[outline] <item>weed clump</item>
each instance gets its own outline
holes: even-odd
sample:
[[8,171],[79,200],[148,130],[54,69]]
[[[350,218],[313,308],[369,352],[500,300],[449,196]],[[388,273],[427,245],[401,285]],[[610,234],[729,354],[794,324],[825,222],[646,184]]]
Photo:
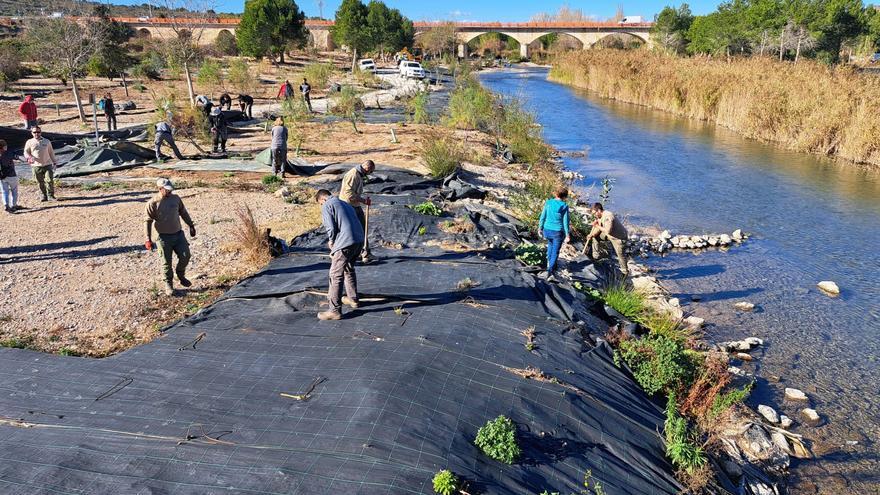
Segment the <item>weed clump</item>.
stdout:
[[430,201],[425,201],[422,203],[418,204],[411,207],[414,211],[424,215],[435,216],[439,216],[443,213],[442,209]]
[[691,475],[701,468],[706,465],[707,461],[705,453],[701,446],[697,444],[697,435],[689,430],[687,420],[678,413],[674,394],[670,394],[667,404],[664,431],[666,441],[667,455],[676,467]]
[[682,344],[665,336],[650,334],[641,339],[627,339],[622,341],[618,350],[618,354],[631,369],[637,382],[649,394],[654,394],[662,391],[671,393],[689,382],[694,372],[694,365]]
[[436,134],[430,134],[423,137],[420,153],[422,159],[429,170],[432,177],[437,178],[445,177],[456,171],[465,157],[465,153],[460,144],[450,137]]
[[450,471],[445,469],[436,473],[432,481],[433,488],[434,492],[440,495],[451,495],[455,493],[458,483],[458,478]]
[[258,226],[251,210],[247,205],[240,205],[234,208],[234,214],[237,220],[232,229],[231,234],[237,249],[243,256],[246,261],[255,266],[261,266],[268,262],[271,258],[268,240],[266,233]]
[[509,464],[513,464],[521,454],[521,450],[516,441],[516,428],[513,422],[505,416],[501,415],[495,419],[487,422],[484,426],[479,429],[475,440],[475,444],[483,453],[496,460]]
[[517,260],[528,266],[542,266],[546,258],[546,248],[527,241],[525,241],[515,248],[514,253]]
[[609,287],[602,293],[602,297],[606,304],[626,317],[632,319],[636,319],[641,316],[646,310],[645,298],[641,293],[631,290],[620,284],[616,284]]

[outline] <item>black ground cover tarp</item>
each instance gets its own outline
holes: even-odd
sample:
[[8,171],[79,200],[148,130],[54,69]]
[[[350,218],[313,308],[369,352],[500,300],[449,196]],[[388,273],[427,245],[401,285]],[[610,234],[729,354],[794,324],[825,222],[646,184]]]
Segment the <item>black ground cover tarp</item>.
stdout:
[[[449,252],[430,244],[451,239],[437,228],[438,218],[421,215],[409,209],[435,186],[398,173],[385,173],[385,180],[367,186],[375,198],[373,247],[380,261],[357,268],[363,306],[336,322],[319,322],[314,314],[324,308],[329,261],[322,236],[311,233],[296,239],[292,252],[234,287],[220,301],[170,328],[150,343],[101,360],[57,356],[16,349],[0,348],[0,492],[11,494],[204,494],[227,493],[294,494],[430,494],[433,474],[446,467],[469,481],[469,493],[500,494],[579,493],[587,469],[609,494],[671,494],[680,490],[662,453],[662,411],[614,364],[607,345],[592,346],[588,331],[604,332],[601,322],[587,312],[584,299],[565,287],[549,285],[523,270],[504,249]],[[472,443],[478,427],[503,413],[515,421],[523,457],[511,467],[485,457]],[[447,205],[455,214],[476,213],[481,228],[467,234],[476,245],[496,238],[515,243],[516,225],[493,226],[479,204]],[[557,383],[521,377],[515,370],[533,367]],[[522,330],[535,327],[535,349],[527,351]]]

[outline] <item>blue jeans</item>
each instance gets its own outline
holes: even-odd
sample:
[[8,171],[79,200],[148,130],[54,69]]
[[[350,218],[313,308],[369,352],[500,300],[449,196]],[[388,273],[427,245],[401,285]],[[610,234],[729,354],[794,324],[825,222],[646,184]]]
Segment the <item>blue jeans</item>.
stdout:
[[543,230],[544,238],[548,241],[547,252],[547,272],[551,274],[555,271],[558,256],[565,237],[565,233],[561,231]]
[[0,179],[0,192],[2,192],[2,202],[5,207],[10,208],[17,206],[18,202],[18,187],[19,181],[17,176],[5,177],[7,178]]

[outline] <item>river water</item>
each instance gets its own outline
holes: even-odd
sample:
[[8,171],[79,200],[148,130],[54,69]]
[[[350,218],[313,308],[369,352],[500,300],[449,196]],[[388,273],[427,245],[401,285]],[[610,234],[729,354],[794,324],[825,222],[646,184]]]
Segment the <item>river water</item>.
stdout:
[[[517,97],[536,114],[546,141],[564,152],[587,151],[587,157],[565,159],[565,166],[586,176],[581,186],[588,187],[608,175],[615,179],[610,208],[636,225],[655,225],[681,234],[728,233],[739,227],[754,237],[726,252],[679,253],[646,259],[688,311],[707,320],[707,339],[714,341],[756,336],[767,342],[754,362],[741,365],[759,378],[749,404],[768,404],[797,421],[793,431],[808,437],[818,460],[794,462],[791,493],[878,494],[880,485],[880,309],[880,174],[817,157],[789,152],[742,138],[726,130],[633,105],[618,103],[548,81],[546,69],[518,69],[480,75],[484,85],[495,92]],[[799,408],[783,400],[784,387],[802,388],[824,420],[819,427],[806,427],[797,422]],[[842,288],[840,298],[827,297],[815,285],[822,280],[833,280]],[[756,310],[745,314],[732,309],[737,301],[754,302]]]

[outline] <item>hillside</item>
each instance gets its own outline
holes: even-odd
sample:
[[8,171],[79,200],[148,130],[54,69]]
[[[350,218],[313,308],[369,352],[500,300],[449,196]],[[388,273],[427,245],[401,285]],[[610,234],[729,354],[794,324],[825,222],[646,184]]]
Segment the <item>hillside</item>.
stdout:
[[[135,5],[102,4],[98,2],[66,0],[47,0],[37,3],[22,2],[17,0],[0,0],[0,16],[34,16],[49,15],[54,12],[77,13],[89,13],[98,5],[109,5],[111,16],[125,17],[158,16],[169,11],[165,8],[152,6],[146,3]],[[237,14],[225,13],[220,13],[219,16],[237,16]]]

